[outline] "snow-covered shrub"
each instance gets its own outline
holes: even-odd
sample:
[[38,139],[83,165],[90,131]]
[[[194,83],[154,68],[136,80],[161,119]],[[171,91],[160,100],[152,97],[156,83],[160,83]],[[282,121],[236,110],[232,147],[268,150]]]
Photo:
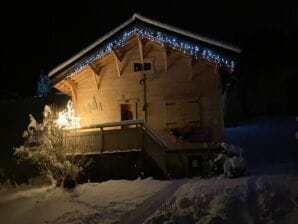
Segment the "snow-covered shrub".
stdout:
[[220,151],[217,155],[217,157],[212,160],[209,161],[212,170],[214,175],[219,175],[224,174],[225,177],[229,177],[230,178],[242,176],[246,174],[247,166],[246,162],[244,158],[244,154],[243,149],[237,146],[232,145],[225,143],[220,143]]
[[[45,105],[43,113],[43,121],[39,124],[31,114],[29,116],[30,121],[26,131],[23,132],[24,144],[18,147],[14,148],[14,155],[20,165],[22,163],[30,164],[37,167],[38,171],[38,175],[45,176],[49,175],[56,181],[57,185],[63,185],[67,187],[73,187],[77,179],[78,175],[82,170],[82,167],[78,166],[78,163],[69,160],[64,153],[62,146],[62,130],[58,128],[56,123],[57,113],[47,105]],[[66,184],[70,182],[73,184]]]
[[8,190],[13,188],[17,185],[14,181],[13,183],[9,180],[11,179],[7,179],[5,182],[1,183],[0,184],[0,192]]

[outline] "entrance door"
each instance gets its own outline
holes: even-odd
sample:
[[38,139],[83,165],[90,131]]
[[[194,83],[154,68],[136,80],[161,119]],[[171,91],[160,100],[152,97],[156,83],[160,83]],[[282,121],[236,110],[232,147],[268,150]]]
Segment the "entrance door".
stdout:
[[132,120],[134,119],[133,106],[132,104],[121,104],[121,121],[128,120]]

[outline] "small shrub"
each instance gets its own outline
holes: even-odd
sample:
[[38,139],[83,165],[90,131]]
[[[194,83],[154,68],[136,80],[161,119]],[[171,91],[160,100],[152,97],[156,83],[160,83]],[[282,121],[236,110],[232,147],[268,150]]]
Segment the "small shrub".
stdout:
[[78,175],[84,169],[80,161],[73,162],[67,159],[62,146],[62,130],[57,126],[56,121],[58,116],[57,109],[51,109],[47,104],[44,108],[43,117],[43,121],[39,124],[31,114],[29,116],[30,122],[23,134],[24,144],[18,147],[14,148],[14,155],[18,164],[30,164],[37,167],[37,175],[51,176],[58,186],[70,187],[71,188],[75,186]]

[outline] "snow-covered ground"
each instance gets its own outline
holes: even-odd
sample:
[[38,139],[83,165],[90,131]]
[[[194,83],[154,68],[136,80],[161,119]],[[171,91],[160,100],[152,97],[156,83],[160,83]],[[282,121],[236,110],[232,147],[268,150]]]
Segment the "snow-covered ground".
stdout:
[[132,181],[126,180],[112,180],[101,183],[88,183],[79,185],[73,190],[67,190],[60,188],[56,188],[52,186],[29,189],[14,189],[0,192],[0,223],[7,224],[14,223],[12,224],[26,223],[30,224],[53,223],[66,224],[102,223],[114,223],[120,220],[125,213],[135,210],[138,206],[158,192],[170,185],[170,181],[159,181],[148,178],[143,180],[136,180]]
[[171,223],[195,223],[199,224],[214,223],[279,223],[296,224],[298,219],[298,177],[291,175],[263,175],[259,176],[252,176],[233,179],[216,178],[210,179],[194,179],[190,180],[179,189],[168,202],[164,204],[150,217],[146,220],[146,224]]
[[101,183],[89,183],[78,185],[74,190],[67,190],[50,186],[32,188],[32,186],[21,186],[14,189],[0,189],[0,223],[20,223],[24,224],[55,223],[61,224],[72,223],[88,224],[93,223],[104,223],[139,224],[145,222],[146,224],[169,223],[254,223],[277,223],[296,224],[298,219],[298,149],[295,137],[298,122],[293,118],[278,118],[274,119],[259,119],[241,126],[226,129],[227,142],[231,144],[240,145],[245,151],[250,167],[247,177],[232,179],[221,177],[206,179],[199,178],[167,181],[159,181],[148,178],[143,180],[112,180]]
[[148,178],[143,180],[112,180],[101,183],[88,183],[80,185],[73,190],[67,190],[53,186],[23,189],[5,190],[0,193],[0,223],[19,223],[26,224],[55,223],[59,224],[78,223],[82,224],[99,223],[110,223],[133,224],[144,223],[148,224],[171,223],[250,223],[283,223],[296,224],[298,219],[298,175],[283,173],[256,175],[233,179],[224,178],[223,176],[204,180],[199,178],[167,181],[159,181]]

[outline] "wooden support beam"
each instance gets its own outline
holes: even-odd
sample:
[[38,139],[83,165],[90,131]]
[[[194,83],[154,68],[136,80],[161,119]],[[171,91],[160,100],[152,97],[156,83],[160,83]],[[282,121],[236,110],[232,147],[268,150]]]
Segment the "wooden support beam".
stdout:
[[96,66],[93,64],[88,64],[88,66],[93,72],[94,73],[99,76],[100,72],[100,68]]
[[120,79],[121,75],[120,67],[119,63],[120,61],[114,49],[112,52],[112,53],[115,63],[117,71],[118,76]]
[[215,79],[216,87],[219,88],[220,87],[219,83],[219,79],[218,81],[219,77],[219,63],[215,63],[214,73],[215,75]]
[[117,57],[118,61],[121,62],[123,58],[123,54],[124,55],[122,51],[122,47],[121,49],[117,48],[116,48],[114,49],[113,50],[113,51]]
[[192,80],[193,76],[193,68],[192,70],[193,65],[193,61],[192,57],[188,57],[188,64],[187,62],[188,66],[189,76],[189,80]]
[[90,64],[88,66],[91,71],[91,73],[90,73],[92,77],[91,78],[93,79],[94,83],[95,89],[99,90],[98,80],[99,78],[98,79],[99,75],[99,69],[97,69],[94,65]]
[[97,78],[98,80],[97,76],[99,76],[94,72],[92,72],[91,75],[94,81],[95,87],[98,91],[99,89],[98,82]]
[[139,49],[140,58],[142,66],[144,66],[144,54],[143,49],[144,51],[143,46],[144,48],[143,43],[139,35],[136,36],[137,38]]
[[65,81],[66,85],[70,88],[71,93],[73,102],[75,103],[77,102],[77,98],[75,84],[71,79],[66,79]]
[[214,69],[214,73],[218,73],[219,67],[219,63],[216,62],[215,65]]
[[164,47],[162,48],[164,60],[165,72],[167,72],[168,67],[168,63],[167,59],[168,51],[166,47]]

